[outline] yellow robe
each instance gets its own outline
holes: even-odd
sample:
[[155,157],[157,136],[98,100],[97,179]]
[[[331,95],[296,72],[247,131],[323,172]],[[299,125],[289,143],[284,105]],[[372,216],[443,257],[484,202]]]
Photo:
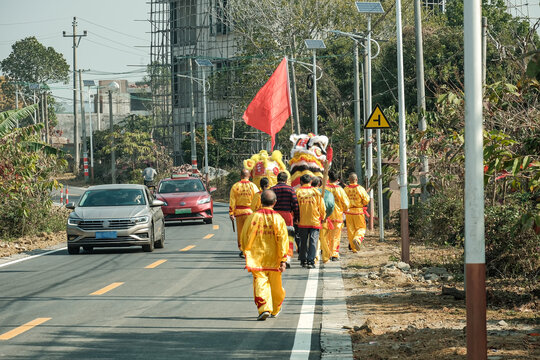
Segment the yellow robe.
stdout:
[[305,185],[296,189],[296,193],[298,200],[300,216],[298,227],[303,228],[310,228],[321,229],[321,221],[325,218],[326,212],[326,208],[321,193],[316,189],[310,186],[305,186]]
[[366,230],[366,225],[363,208],[369,203],[370,197],[364,188],[356,183],[351,183],[345,188],[345,192],[349,198],[350,204],[350,208],[345,212],[346,216],[347,230],[349,243],[353,252],[357,252],[360,245],[364,238]]
[[240,235],[242,231],[246,217],[246,216],[252,214],[251,205],[254,194],[259,191],[256,185],[248,180],[241,180],[234,184],[230,190],[229,215],[234,215],[236,219],[237,242],[240,249]]
[[335,257],[339,258],[339,247],[343,225],[343,213],[349,209],[350,205],[349,199],[343,188],[337,184],[330,183],[326,185],[326,190],[331,192],[333,194],[335,202],[334,210],[325,223],[321,232],[320,238],[321,240],[322,258],[323,262],[327,262],[331,257]]
[[252,272],[253,278],[254,301],[257,306],[259,314],[266,311],[270,312],[272,315],[276,315],[281,310],[281,306],[285,297],[285,291],[282,286],[280,267],[281,262],[286,262],[289,245],[287,229],[285,222],[282,217],[270,208],[264,207],[247,217],[245,225],[241,235],[241,250],[244,252],[246,260],[246,269]]

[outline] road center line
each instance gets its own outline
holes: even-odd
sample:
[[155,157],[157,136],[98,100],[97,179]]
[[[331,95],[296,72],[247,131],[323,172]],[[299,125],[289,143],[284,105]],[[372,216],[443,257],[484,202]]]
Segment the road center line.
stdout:
[[209,239],[213,237],[214,236],[213,232],[212,234],[208,234],[204,237],[202,238],[205,239]]
[[23,333],[51,319],[52,318],[37,318],[25,324],[5,333],[1,335],[0,336],[0,340],[9,340],[14,337]]
[[219,230],[219,225],[213,225],[213,229],[215,230]]
[[162,260],[155,261],[155,262],[145,267],[146,269],[150,269],[155,268],[160,265],[166,262],[167,261],[166,259],[162,259]]
[[195,245],[190,245],[180,250],[178,250],[184,252],[189,250],[195,247]]
[[124,282],[115,282],[105,287],[90,294],[91,295],[102,295],[124,284]]
[[311,348],[311,343],[314,314],[317,297],[317,292],[319,272],[319,268],[309,270],[309,272],[304,298],[296,331],[293,348],[291,352],[290,359],[299,360],[309,359]]

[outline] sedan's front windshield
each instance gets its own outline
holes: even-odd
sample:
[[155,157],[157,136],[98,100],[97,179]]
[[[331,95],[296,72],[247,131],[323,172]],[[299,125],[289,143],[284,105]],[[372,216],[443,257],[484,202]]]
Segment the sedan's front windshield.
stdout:
[[185,179],[183,180],[170,180],[162,181],[159,186],[158,193],[173,193],[198,192],[205,191],[204,185],[202,183],[199,179]]
[[78,205],[80,207],[117,206],[123,206],[146,205],[146,201],[143,190],[139,189],[101,189],[99,190],[89,190],[84,193]]

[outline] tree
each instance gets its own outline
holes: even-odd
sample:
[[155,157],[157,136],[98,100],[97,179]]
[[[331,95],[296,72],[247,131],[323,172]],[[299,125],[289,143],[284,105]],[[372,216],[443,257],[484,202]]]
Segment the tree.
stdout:
[[[3,59],[0,63],[0,69],[5,75],[7,81],[2,84],[2,89],[6,96],[14,99],[15,85],[17,85],[19,92],[25,96],[32,96],[34,90],[30,88],[30,84],[38,84],[40,94],[47,94],[48,86],[45,84],[55,82],[68,82],[69,70],[69,66],[62,54],[57,52],[51,47],[46,47],[39,42],[35,37],[28,37],[24,39],[16,42],[12,46],[12,51],[7,58]],[[54,109],[52,97],[49,97],[49,113],[54,120]]]
[[0,68],[8,78],[17,81],[26,83],[45,84],[51,82],[68,82],[69,66],[63,56],[63,55],[57,52],[51,47],[45,47],[34,37],[28,37],[15,43],[12,47],[12,51],[9,56],[0,62]]

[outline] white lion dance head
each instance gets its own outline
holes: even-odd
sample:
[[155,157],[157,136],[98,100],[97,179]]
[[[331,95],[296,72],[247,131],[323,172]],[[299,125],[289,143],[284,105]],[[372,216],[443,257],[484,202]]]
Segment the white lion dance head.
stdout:
[[[291,152],[291,159],[289,160],[291,179],[291,186],[296,187],[300,185],[300,177],[305,174],[308,174],[312,176],[322,177],[324,169],[324,162],[327,158],[327,154],[328,138],[323,135],[315,135],[310,133],[311,134],[293,134],[289,137],[293,145]],[[330,157],[328,160],[331,161]]]

